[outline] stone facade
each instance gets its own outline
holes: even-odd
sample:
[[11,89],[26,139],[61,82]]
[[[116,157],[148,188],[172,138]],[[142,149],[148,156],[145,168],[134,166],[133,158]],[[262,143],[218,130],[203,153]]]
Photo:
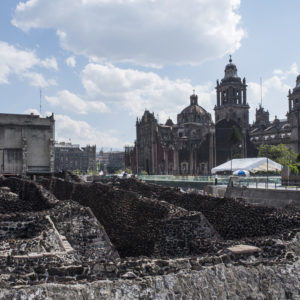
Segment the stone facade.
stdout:
[[[236,65],[232,63],[232,59],[230,57],[229,64],[226,65],[224,73],[224,77],[221,81],[217,80],[216,92],[217,94],[217,102],[214,108],[215,112],[216,149],[216,164],[218,165],[231,159],[235,156],[242,157],[249,157],[253,155],[249,139],[249,106],[247,100],[247,87],[245,78],[241,79],[238,75]],[[240,135],[240,140],[234,143],[231,140],[232,129],[234,126]]]
[[104,152],[102,148],[99,153],[98,160],[100,162],[100,166],[104,171],[105,172],[113,173],[118,170],[122,169],[122,171],[125,167],[125,153],[122,151],[112,151]]
[[54,169],[54,116],[43,118],[37,115],[0,114],[0,174],[13,174],[17,175],[34,174],[45,174],[52,173]]
[[190,105],[183,110],[177,117],[177,124],[174,124],[171,119],[167,120],[166,124],[159,124],[153,113],[146,111],[141,119],[137,119],[136,126],[137,135],[136,146],[136,162],[137,172],[139,173],[143,170],[150,174],[180,174],[184,175],[191,174],[195,175],[202,174],[208,174],[210,170],[215,164],[214,128],[211,116],[205,109],[198,105],[198,98],[195,94],[190,97]]
[[64,171],[71,171],[78,170],[82,172],[95,171],[96,169],[96,145],[92,146],[88,145],[82,148],[78,145],[74,145],[70,143],[63,142],[55,144],[55,172]]
[[276,145],[280,144],[284,144],[299,154],[300,150],[300,74],[296,80],[296,85],[293,91],[289,90],[288,95],[288,106],[287,119],[278,119],[275,115],[275,119],[271,122],[269,119],[269,113],[260,105],[258,109],[256,109],[256,120],[250,128],[250,134],[252,143],[258,147],[262,144]]
[[[198,96],[193,94],[190,98],[190,105],[183,110],[177,117],[177,125],[170,119],[164,124],[159,124],[153,113],[146,110],[141,119],[137,119],[136,126],[136,140],[134,149],[127,150],[127,164],[134,172],[139,173],[145,171],[150,174],[197,175],[210,173],[211,168],[235,157],[244,158],[257,156],[259,145],[264,144],[276,145],[281,143],[285,144],[296,152],[300,152],[300,74],[297,78],[296,85],[293,91],[289,91],[289,109],[286,120],[280,120],[275,117],[275,121],[269,122],[269,114],[261,105],[256,111],[256,120],[250,127],[249,120],[249,105],[247,101],[247,86],[245,78],[241,79],[238,75],[236,66],[231,58],[225,68],[223,79],[217,81],[216,90],[215,123],[205,109],[198,105]],[[232,140],[233,129],[237,132],[239,137],[237,141]]]

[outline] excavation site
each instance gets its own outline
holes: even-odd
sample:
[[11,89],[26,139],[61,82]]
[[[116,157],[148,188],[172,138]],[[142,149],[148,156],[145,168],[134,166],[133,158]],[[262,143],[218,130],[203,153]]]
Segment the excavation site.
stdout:
[[149,184],[136,179],[111,178],[89,183],[84,182],[72,173],[60,173],[50,177],[42,177],[35,180],[13,177],[0,177],[0,299],[175,299],[300,299],[300,211],[291,205],[281,208],[266,207],[228,198],[217,198],[194,193],[183,193],[178,189]]

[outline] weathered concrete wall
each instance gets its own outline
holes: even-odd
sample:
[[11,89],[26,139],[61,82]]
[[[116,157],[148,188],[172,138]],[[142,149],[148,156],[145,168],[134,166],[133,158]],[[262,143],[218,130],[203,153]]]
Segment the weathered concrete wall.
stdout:
[[273,207],[279,208],[283,208],[291,205],[300,208],[300,190],[285,190],[259,189],[243,187],[231,187],[229,186],[225,194],[225,197],[236,199],[243,199],[250,203],[258,205]]
[[148,277],[136,280],[97,281],[92,283],[71,285],[49,284],[39,285],[26,288],[0,289],[0,299],[32,299],[58,299],[66,300],[101,299],[200,299],[206,300],[221,299],[241,300],[239,299],[254,299],[258,300],[273,299],[281,300],[286,299],[300,299],[300,293],[299,283],[300,279],[300,262],[292,263],[294,264],[266,266],[268,265],[248,266],[239,265],[237,266],[220,264],[197,271],[181,271],[176,274]]
[[27,172],[54,172],[54,120],[53,116],[44,118],[34,115],[0,114],[0,173],[24,174]]
[[203,190],[205,196],[206,195],[207,195],[215,197],[224,197],[226,190],[226,186],[210,185],[206,185]]

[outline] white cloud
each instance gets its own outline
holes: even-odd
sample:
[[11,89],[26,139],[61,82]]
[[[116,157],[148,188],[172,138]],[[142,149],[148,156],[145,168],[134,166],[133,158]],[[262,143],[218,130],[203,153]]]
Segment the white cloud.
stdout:
[[[63,141],[67,142],[71,141],[72,143],[81,145],[82,147],[86,145],[95,145],[99,148],[103,147],[123,149],[124,145],[130,144],[128,141],[122,140],[115,136],[115,132],[111,130],[106,132],[100,131],[85,121],[79,120],[75,120],[67,115],[58,114],[54,115],[55,123],[55,139],[60,142]],[[22,113],[27,114],[31,114],[40,115],[42,117],[49,116],[53,113],[47,112],[42,116],[37,109],[29,108]]]
[[21,77],[29,79],[29,84],[33,86],[44,88],[50,86],[57,85],[56,81],[52,79],[48,80],[47,81],[41,73],[31,72],[25,72],[25,73],[21,75]]
[[66,115],[61,115],[59,114],[54,116],[55,120],[56,137],[55,137],[57,141],[67,141],[71,140],[72,143],[77,144],[84,146],[88,144],[92,145],[96,144],[98,148],[102,147],[123,148],[125,144],[128,144],[128,142],[120,140],[119,138],[115,137],[113,132],[103,132],[96,129],[88,124],[87,122],[79,120],[75,120]]
[[28,109],[23,112],[25,114],[29,114],[40,115],[40,113],[37,109],[31,108]]
[[[293,88],[294,86],[295,79],[298,74],[298,67],[296,63],[293,63],[287,70],[275,69],[272,76],[262,81],[262,92],[263,106],[270,111],[273,119],[275,115],[283,119],[288,109],[288,103],[287,98],[288,90]],[[251,109],[251,116],[254,116],[255,110],[261,102],[261,88],[260,83],[252,82],[248,82],[248,101],[250,105]]]
[[44,67],[49,69],[53,69],[57,71],[58,69],[58,65],[56,59],[53,57],[49,58],[47,58],[44,60],[40,62],[40,65]]
[[84,69],[81,74],[83,84],[86,90],[87,96],[91,99],[95,99],[100,98],[108,104],[113,105],[118,109],[126,108],[133,116],[141,116],[144,110],[148,109],[160,115],[160,121],[163,122],[170,116],[176,121],[176,115],[185,107],[189,104],[189,96],[195,88],[198,95],[198,99],[199,104],[211,112],[214,105],[215,97],[215,92],[211,83],[203,85],[192,86],[188,80],[171,80],[167,78],[163,78],[152,72],[145,72],[129,69],[121,69],[112,65],[103,65],[90,63]]
[[240,5],[240,0],[162,0],[158,1],[140,0],[53,0],[49,1],[41,0],[28,0],[17,5],[12,23],[19,28],[25,31],[35,28],[51,28],[55,30],[60,40],[61,46],[78,54],[83,54],[89,57],[95,57],[112,62],[127,61],[145,65],[184,64],[198,64],[208,59],[222,56],[227,53],[232,53],[240,47],[241,41],[246,34],[240,26],[241,18],[237,10]]
[[66,59],[66,64],[70,67],[75,67],[76,65],[76,60],[74,56],[71,56]]
[[89,112],[107,112],[109,111],[105,104],[103,102],[95,101],[85,101],[78,96],[72,93],[67,90],[63,90],[58,92],[56,96],[45,96],[46,101],[51,105],[55,107],[59,107],[66,111],[76,114],[86,114]]
[[22,78],[28,78],[31,85],[44,87],[55,84],[55,81],[51,80],[46,80],[41,73],[29,71],[38,66],[40,66],[48,68],[57,69],[57,64],[55,58],[48,58],[44,60],[40,60],[33,51],[29,50],[24,50],[18,49],[12,45],[10,45],[6,42],[0,41],[0,84],[9,84],[9,76],[14,74]]

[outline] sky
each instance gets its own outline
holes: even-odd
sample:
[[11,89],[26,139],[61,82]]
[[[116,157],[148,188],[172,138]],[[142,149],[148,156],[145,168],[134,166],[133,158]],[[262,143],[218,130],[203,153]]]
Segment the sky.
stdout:
[[83,146],[96,144],[98,149],[123,149],[124,145],[133,145],[135,138],[135,125],[137,117],[141,118],[146,108],[154,113],[159,122],[164,123],[170,116],[175,123],[177,114],[189,104],[189,98],[194,89],[198,97],[198,103],[214,116],[214,106],[216,102],[215,86],[217,79],[222,79],[230,54],[241,78],[245,77],[248,85],[248,102],[250,106],[250,122],[255,119],[255,110],[261,102],[269,112],[271,120],[276,116],[281,119],[285,118],[288,108],[287,94],[289,89],[294,88],[300,65],[299,13],[300,0],[84,0],[0,0],[0,113],[11,113],[16,114],[33,113],[45,116],[55,113],[55,139],[59,142],[66,141]]

